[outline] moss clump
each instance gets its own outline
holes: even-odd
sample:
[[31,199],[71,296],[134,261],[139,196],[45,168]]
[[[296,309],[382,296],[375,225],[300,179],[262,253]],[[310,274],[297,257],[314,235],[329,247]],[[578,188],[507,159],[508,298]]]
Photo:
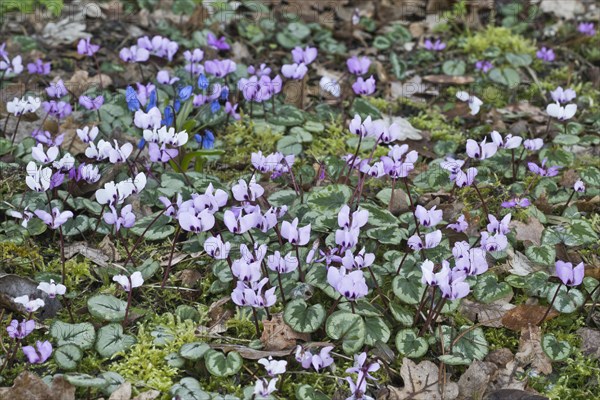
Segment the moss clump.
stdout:
[[480,31],[469,37],[467,37],[464,43],[464,51],[479,58],[483,56],[485,52],[494,48],[499,49],[501,53],[529,54],[533,56],[535,52],[535,47],[532,42],[519,35],[512,33],[510,29],[503,27],[489,26],[484,30]]
[[431,132],[432,138],[435,141],[441,140],[452,141],[459,143],[463,143],[466,139],[463,134],[447,122],[445,116],[440,113],[435,111],[431,112],[420,111],[418,115],[408,118],[413,127]]
[[229,125],[225,134],[222,138],[223,144],[216,147],[226,149],[228,162],[235,164],[242,164],[246,165],[250,159],[251,153],[260,150],[264,153],[268,153],[275,150],[277,142],[283,135],[275,133],[269,128],[262,130],[256,130],[255,125],[252,121],[247,124],[241,121]]
[[335,123],[327,124],[325,131],[312,141],[309,148],[308,153],[319,160],[327,156],[345,154],[349,152],[349,149],[346,143],[348,136],[346,128],[339,124]]
[[[193,342],[198,340],[195,334],[196,324],[190,320],[183,321],[169,312],[155,318],[145,325],[141,326],[137,334],[138,342],[125,352],[123,359],[111,365],[109,369],[122,375],[127,381],[136,382],[142,382],[146,386],[160,391],[164,393],[174,384],[174,379],[179,373],[179,369],[169,366],[165,358],[168,354],[178,352],[183,344]],[[158,344],[151,332],[158,328],[169,334],[170,340]]]
[[9,269],[11,267],[15,267],[16,271],[14,271],[24,275],[29,274],[43,267],[43,259],[36,246],[30,243],[23,245],[16,244],[12,242],[5,241],[0,243],[0,258],[5,269]]

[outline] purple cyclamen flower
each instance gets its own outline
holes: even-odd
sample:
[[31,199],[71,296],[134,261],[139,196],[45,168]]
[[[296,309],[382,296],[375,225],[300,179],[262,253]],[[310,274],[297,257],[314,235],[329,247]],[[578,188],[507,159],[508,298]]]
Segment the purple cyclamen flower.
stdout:
[[157,74],[157,81],[162,84],[169,85],[171,85],[176,82],[180,80],[180,78],[176,77],[171,77],[168,70],[160,70]]
[[407,244],[411,249],[415,251],[419,251],[423,249],[427,249],[434,248],[438,246],[442,239],[442,232],[439,230],[437,230],[432,232],[425,235],[425,242],[424,244],[420,236],[416,233],[407,240]]
[[575,99],[576,97],[576,93],[573,89],[567,88],[569,89],[564,89],[560,86],[558,86],[555,90],[550,92],[552,98],[555,102],[560,103],[567,103]]
[[528,163],[528,167],[531,172],[537,175],[542,176],[552,177],[558,175],[559,169],[562,167],[558,166],[552,166],[546,169],[545,166],[547,160],[545,157],[542,161],[541,166],[539,166],[535,163],[531,162]]
[[307,244],[310,238],[311,228],[311,223],[305,226],[300,228],[298,226],[298,218],[295,218],[291,223],[287,221],[283,221],[281,229],[281,236],[293,245],[298,246],[303,246]]
[[503,234],[499,234],[491,235],[487,232],[483,231],[485,232],[481,232],[481,247],[490,252],[501,251],[505,249],[508,245],[508,241],[507,237]]
[[343,205],[338,214],[338,225],[340,228],[357,229],[362,228],[368,222],[369,214],[368,210],[356,210],[350,214],[350,207],[347,205]]
[[46,101],[42,103],[42,108],[43,106],[45,112],[54,117],[58,119],[63,119],[72,114],[72,106],[67,102],[51,100],[50,102]]
[[327,275],[327,282],[339,293],[350,301],[354,301],[367,295],[368,293],[368,287],[363,272],[360,270],[356,270],[349,272],[343,266],[338,269],[338,268],[332,266],[328,268]]
[[251,282],[250,287],[249,287],[243,282],[239,280],[236,287],[231,294],[232,301],[239,306],[249,306],[255,308],[268,308],[275,304],[277,299],[275,293],[276,288],[274,287],[265,291],[264,295],[262,291],[268,280],[268,278],[264,278],[259,282]]
[[14,339],[22,339],[29,335],[35,328],[35,320],[22,320],[20,323],[16,320],[12,320],[10,324],[8,325],[6,329],[8,333],[8,336]]
[[272,70],[264,63],[260,65],[259,69],[257,69],[252,65],[248,66],[247,70],[248,74],[253,75],[255,75],[259,77],[264,76],[268,76],[271,74]]
[[124,291],[129,292],[134,288],[142,286],[144,281],[143,277],[140,271],[136,271],[129,276],[123,275],[116,275],[113,277],[113,281],[121,285]]
[[513,198],[513,199],[501,203],[502,208],[516,208],[514,207],[524,208],[529,207],[531,204],[530,200],[526,198]]
[[349,126],[349,130],[354,134],[359,136],[363,138],[368,137],[373,137],[373,125],[371,117],[369,115],[363,122],[360,115],[356,114],[350,122]]
[[321,369],[325,368],[333,364],[334,360],[329,353],[333,350],[334,346],[329,346],[322,348],[319,354],[314,355],[308,350],[303,350],[302,346],[298,345],[296,350],[295,357],[297,361],[301,363],[302,367],[306,369],[312,366],[317,372]]
[[504,216],[500,222],[496,217],[492,215],[488,215],[489,222],[487,226],[487,231],[491,234],[496,234],[500,233],[505,235],[511,231],[509,227],[512,215],[510,213]]
[[373,94],[376,89],[376,81],[372,75],[365,81],[362,77],[358,77],[356,81],[352,85],[353,91],[358,95],[363,95],[367,96]]
[[43,363],[51,356],[53,349],[51,343],[47,341],[42,342],[37,340],[35,348],[32,346],[26,346],[21,349],[25,355],[30,363],[35,364],[39,364]]
[[260,281],[262,277],[261,262],[252,262],[248,263],[243,259],[236,259],[232,264],[232,273],[239,281],[244,282],[256,282]]
[[82,95],[79,99],[79,103],[88,110],[93,111],[99,110],[102,106],[104,103],[104,96],[100,95],[93,99],[90,97]]
[[[469,284],[466,281],[465,283],[466,275],[464,271],[454,269],[451,273],[446,275],[444,279],[439,282],[439,287],[442,293],[442,297],[449,300],[454,300],[459,299],[465,297],[469,294],[470,288]],[[443,263],[447,263],[447,261],[443,261]]]
[[465,220],[465,215],[461,214],[455,223],[448,224],[447,227],[448,228],[460,233],[461,232],[465,232],[468,228],[468,224]]
[[346,62],[349,72],[357,76],[363,75],[367,73],[371,64],[371,62],[369,58],[365,56],[360,57],[354,56],[350,58]]
[[562,282],[564,284],[568,286],[577,286],[581,284],[583,280],[584,276],[584,265],[582,261],[577,265],[574,268],[571,262],[565,262],[558,260],[555,265],[556,270],[556,274]]
[[482,274],[488,270],[488,264],[486,258],[486,251],[482,248],[471,248],[469,244],[465,241],[455,242],[452,252],[456,265],[455,269],[464,271],[469,276],[473,276]]
[[236,234],[242,234],[255,227],[262,221],[262,214],[259,212],[255,212],[249,213],[244,215],[241,210],[237,209],[238,210],[227,210],[224,212],[223,219],[225,224],[230,232]]
[[240,120],[241,118],[240,114],[238,113],[237,112],[238,104],[237,104],[232,105],[228,100],[225,105],[225,112],[235,120]]
[[304,63],[302,64],[308,65],[312,63],[316,58],[318,54],[318,50],[316,48],[307,46],[304,50],[300,47],[295,47],[292,51],[292,56],[295,64],[299,64]]
[[41,59],[37,59],[34,63],[29,63],[27,66],[29,74],[47,75],[50,73],[51,69],[51,64],[50,62],[44,63]]
[[249,184],[244,180],[240,179],[237,184],[232,187],[233,197],[238,201],[244,202],[245,201],[250,201],[254,202],[263,195],[264,191],[261,185],[256,183],[255,177],[253,176]]
[[375,254],[371,253],[365,253],[366,249],[364,247],[357,253],[356,257],[350,249],[346,250],[345,254],[341,261],[343,266],[350,271],[360,269],[367,268],[371,266],[375,260]]
[[183,230],[196,233],[205,232],[213,228],[215,223],[215,219],[213,215],[208,210],[204,210],[198,213],[188,212],[183,212],[178,215],[178,220],[180,225]]
[[53,207],[51,213],[49,213],[43,210],[35,210],[35,215],[43,221],[47,225],[52,229],[57,229],[65,223],[71,218],[73,218],[73,214],[71,211],[67,211],[61,212],[57,207]]
[[447,278],[447,276],[451,271],[447,262],[443,262],[441,270],[435,273],[433,271],[435,266],[433,262],[427,259],[421,265],[422,278],[421,281],[422,283],[430,286],[437,287],[439,283],[445,281]]
[[134,63],[149,61],[148,60],[150,56],[150,52],[146,49],[133,45],[132,47],[120,49],[119,56],[123,62]]
[[259,399],[262,398],[271,398],[271,394],[277,390],[276,386],[277,384],[278,378],[273,378],[269,380],[265,378],[258,378],[255,384],[253,393],[255,398]]
[[366,381],[366,379],[377,380],[369,373],[378,371],[380,368],[380,364],[376,361],[371,362],[367,362],[367,352],[363,352],[358,355],[354,354],[354,363],[353,367],[346,369],[346,373],[352,374],[352,373],[362,374],[363,379]]
[[50,279],[50,282],[42,282],[38,285],[37,289],[42,291],[46,293],[48,297],[52,299],[59,295],[63,296],[66,292],[66,286],[59,283],[55,283],[53,279]]
[[68,92],[66,88],[62,79],[55,83],[50,83],[46,90],[47,95],[51,98],[55,98],[58,99],[66,95]]
[[100,46],[98,45],[91,44],[90,39],[91,38],[84,38],[86,39],[82,39],[78,42],[77,49],[77,50],[79,54],[89,56],[89,57],[94,56],[95,53],[99,50]]
[[283,76],[289,79],[299,80],[303,79],[306,74],[308,70],[307,66],[303,63],[296,63],[292,64],[284,64],[281,68],[281,72]]
[[541,60],[543,61],[550,62],[555,60],[555,54],[553,50],[545,47],[542,47],[541,49],[536,52],[536,57]]
[[115,229],[118,233],[121,227],[127,228],[131,228],[135,223],[136,218],[134,213],[132,211],[132,205],[128,204],[122,208],[119,215],[114,207],[110,205],[110,212],[106,212],[103,216],[103,220],[109,225],[115,225]]
[[297,269],[298,265],[298,260],[290,251],[284,258],[279,251],[275,251],[273,255],[269,256],[267,263],[268,268],[273,271],[281,273],[287,273],[292,272]]
[[586,189],[584,182],[582,180],[578,179],[575,183],[573,188],[575,192],[584,193]]
[[424,48],[431,51],[441,51],[445,49],[446,48],[446,44],[439,39],[438,39],[434,42],[433,43],[430,39],[426,39],[424,43]]
[[589,23],[583,22],[581,22],[578,26],[577,30],[581,33],[588,36],[595,36],[596,33],[594,23],[590,22]]
[[464,165],[464,161],[460,160],[455,160],[449,157],[445,161],[440,164],[442,168],[450,172],[450,180],[455,183],[458,187],[463,187],[472,185],[478,173],[477,169],[473,167],[470,168],[465,171],[462,170],[462,166]]
[[477,61],[475,67],[476,69],[483,72],[484,73],[486,73],[493,68],[493,64],[490,61],[486,60],[479,60],[481,61]]
[[223,243],[220,235],[209,238],[204,242],[204,249],[207,254],[217,260],[226,259],[229,255],[231,247],[231,244],[228,242]]
[[226,42],[226,40],[225,36],[221,36],[218,40],[215,35],[210,32],[207,35],[207,45],[217,50],[228,50],[230,49],[230,45]]
[[560,121],[565,121],[571,119],[575,114],[577,110],[577,105],[572,103],[570,104],[566,104],[563,108],[557,101],[556,103],[552,103],[547,106],[546,111],[550,117],[556,118]]
[[539,138],[535,138],[537,139],[528,139],[524,140],[523,145],[525,149],[532,151],[536,151],[542,148],[544,144],[543,139]]
[[224,60],[210,60],[205,62],[205,68],[206,72],[218,78],[222,78],[236,70],[236,63],[228,59]]
[[419,221],[420,225],[427,227],[434,227],[442,221],[443,215],[442,210],[436,210],[436,206],[433,206],[429,211],[420,205],[417,205],[415,212],[415,215]]

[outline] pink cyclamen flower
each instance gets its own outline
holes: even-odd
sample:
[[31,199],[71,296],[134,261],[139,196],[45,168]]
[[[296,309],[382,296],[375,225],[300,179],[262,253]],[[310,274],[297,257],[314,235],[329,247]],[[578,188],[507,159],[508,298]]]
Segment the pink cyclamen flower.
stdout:
[[446,44],[439,39],[438,39],[434,42],[431,41],[431,39],[426,39],[424,43],[424,47],[426,50],[435,51],[441,51],[445,49],[446,48]]
[[215,35],[210,32],[207,35],[207,45],[217,50],[228,50],[230,49],[230,45],[226,42],[226,40],[225,36],[221,36],[218,40]]
[[588,36],[595,36],[596,33],[594,23],[590,22],[589,23],[583,22],[581,22],[578,26],[577,28],[578,32]]
[[56,207],[51,209],[51,214],[43,210],[35,210],[35,215],[43,221],[47,225],[52,229],[57,229],[73,217],[73,213],[70,211],[66,211],[62,212]]
[[417,251],[424,249],[429,249],[434,248],[438,246],[442,239],[442,234],[440,230],[437,230],[432,232],[425,235],[425,242],[424,244],[421,238],[418,234],[413,235],[407,240],[407,244],[412,250]]
[[419,221],[420,225],[427,227],[434,227],[441,222],[443,217],[442,214],[443,214],[442,210],[436,210],[436,206],[433,206],[429,211],[420,205],[417,205],[415,212],[415,215]]
[[293,245],[299,246],[303,246],[307,244],[310,238],[311,228],[311,223],[305,226],[300,228],[298,226],[299,221],[296,217],[291,223],[287,221],[283,221],[281,229],[281,236],[287,240]]
[[578,179],[575,183],[573,188],[575,192],[584,193],[586,189],[584,182],[580,179]]
[[89,57],[94,56],[95,53],[99,50],[100,46],[98,45],[91,44],[90,39],[91,38],[84,38],[86,39],[82,39],[78,42],[77,49],[78,53],[82,55],[91,56]]
[[485,139],[480,143],[478,143],[474,140],[468,138],[466,145],[466,149],[467,155],[471,158],[475,159],[484,160],[489,158],[496,154],[498,147],[494,142],[486,143],[487,138],[483,138]]
[[556,275],[558,276],[562,283],[568,286],[577,286],[581,284],[583,280],[584,276],[584,265],[582,261],[574,267],[571,262],[565,262],[558,260],[555,265]]
[[509,227],[512,215],[510,213],[505,216],[500,221],[494,216],[490,214],[488,216],[489,221],[490,221],[487,225],[487,231],[491,234],[499,233],[505,235],[511,231]]
[[453,270],[450,274],[446,275],[444,279],[439,282],[439,287],[442,293],[442,297],[449,300],[454,300],[459,299],[465,297],[469,294],[470,290],[470,285],[466,282],[465,283],[466,275],[464,271],[458,270]]
[[128,204],[121,209],[120,214],[117,211],[113,206],[110,206],[110,211],[105,213],[103,216],[103,220],[109,225],[114,225],[117,233],[121,227],[127,228],[131,228],[135,223],[136,218],[134,213],[132,211],[132,205]]
[[350,58],[346,62],[349,72],[357,76],[363,75],[367,73],[371,64],[371,62],[369,58],[365,56],[360,57],[354,56]]
[[552,103],[548,105],[546,110],[547,114],[551,117],[556,118],[560,121],[565,121],[571,119],[575,114],[577,110],[577,105],[572,103],[571,104],[567,104],[563,107],[558,103]]
[[319,353],[314,355],[309,351],[304,351],[301,346],[297,346],[295,356],[296,360],[302,364],[302,367],[306,369],[312,366],[317,372],[321,369],[325,368],[333,364],[334,360],[329,353],[333,350],[334,346],[328,346],[321,349]]
[[367,295],[368,293],[368,287],[363,272],[360,270],[355,270],[348,273],[344,266],[338,268],[330,266],[327,271],[327,282],[339,293],[345,297],[348,301],[354,301]]
[[353,91],[358,95],[363,95],[367,96],[373,94],[376,89],[376,82],[372,74],[366,81],[362,77],[358,77],[356,81],[352,85]]
[[530,200],[526,198],[513,198],[513,199],[501,203],[502,208],[516,208],[514,207],[524,208],[529,207],[531,204]]
[[283,76],[289,79],[299,80],[303,79],[306,74],[308,70],[307,66],[303,63],[298,64],[297,62],[293,64],[284,64],[281,68],[281,72]]
[[257,399],[264,398],[271,398],[271,394],[277,391],[276,385],[279,378],[273,378],[269,380],[263,378],[259,378],[256,382],[254,388],[253,394]]
[[312,63],[316,58],[318,54],[318,50],[316,48],[307,46],[304,50],[300,47],[295,47],[292,51],[292,56],[295,63],[299,64],[304,63],[302,64],[308,65]]
[[132,47],[120,49],[119,56],[123,62],[134,63],[149,61],[148,60],[150,56],[150,52],[147,49],[143,48],[133,45]]
[[267,358],[262,358],[258,360],[258,364],[264,365],[266,371],[268,375],[272,377],[282,374],[286,372],[287,361],[283,360],[274,360],[271,355]]
[[553,50],[545,47],[542,47],[541,49],[536,52],[536,57],[541,60],[543,61],[550,62],[555,60],[555,54]]
[[455,223],[448,224],[447,226],[448,228],[460,233],[461,232],[465,232],[468,228],[468,224],[465,220],[465,216],[461,214]]
[[539,138],[535,138],[537,139],[528,139],[524,140],[523,145],[525,149],[532,151],[536,151],[542,148],[544,144],[543,139]]
[[575,99],[576,97],[576,93],[573,89],[567,88],[569,89],[564,89],[560,86],[558,86],[555,90],[550,92],[552,98],[555,102],[560,103],[567,103]]
[[40,364],[45,362],[51,355],[53,351],[53,347],[49,341],[40,342],[42,341],[37,341],[35,347],[31,346],[23,346],[22,350],[25,355],[30,363],[35,364]]
[[10,324],[6,328],[8,336],[14,339],[22,339],[29,335],[35,328],[35,320],[22,320],[20,323],[16,320],[12,320]]
[[546,169],[545,166],[547,160],[545,157],[539,167],[536,163],[530,162],[528,163],[528,167],[531,172],[537,175],[542,176],[552,177],[558,175],[560,166],[552,166]]
[[54,83],[50,83],[48,87],[45,89],[47,94],[50,98],[56,98],[58,99],[68,94],[68,92],[66,88],[62,79]]
[[206,72],[218,78],[222,78],[236,70],[236,63],[228,59],[224,60],[210,60],[205,62],[205,68]]
[[29,295],[23,295],[13,299],[13,302],[22,305],[28,313],[32,313],[45,306],[44,300],[37,298],[33,299],[29,299]]

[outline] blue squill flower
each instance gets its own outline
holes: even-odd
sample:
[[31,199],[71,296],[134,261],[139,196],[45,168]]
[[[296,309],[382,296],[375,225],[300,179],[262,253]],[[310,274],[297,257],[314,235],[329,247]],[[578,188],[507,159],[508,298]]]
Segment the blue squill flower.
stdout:
[[214,147],[214,142],[215,140],[214,135],[210,130],[206,130],[202,141],[202,147],[205,149],[213,149]]
[[138,111],[140,108],[140,103],[137,97],[136,91],[130,86],[129,85],[126,89],[126,100],[128,108],[131,112]]
[[156,107],[157,101],[157,95],[156,90],[153,90],[150,94],[148,103],[146,109],[146,113],[150,111],[151,109]]
[[144,148],[146,142],[144,138],[141,138],[137,145],[137,148],[140,150]]
[[209,82],[207,78],[204,74],[201,74],[198,79],[198,83],[197,81],[198,86],[201,90],[205,90],[208,89],[209,85]]
[[218,101],[216,100],[211,103],[211,111],[212,113],[216,113],[220,108],[220,105]]
[[173,108],[170,106],[166,106],[164,110],[164,119],[161,121],[162,125],[171,126],[173,125],[174,119],[174,115]]
[[189,85],[179,89],[178,94],[179,99],[183,102],[184,102],[189,99],[192,94],[192,91],[193,89],[191,85]]

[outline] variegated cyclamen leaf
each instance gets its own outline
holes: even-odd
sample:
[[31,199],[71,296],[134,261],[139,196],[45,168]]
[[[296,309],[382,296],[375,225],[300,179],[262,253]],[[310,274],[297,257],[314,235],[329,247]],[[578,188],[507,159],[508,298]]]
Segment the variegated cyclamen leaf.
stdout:
[[421,357],[425,355],[429,347],[427,340],[423,338],[418,336],[415,329],[403,329],[398,332],[396,336],[396,347],[401,354],[409,358],[417,358]]
[[125,317],[127,303],[111,295],[97,295],[88,299],[87,304],[89,312],[95,317],[107,321],[122,321]]
[[326,310],[321,304],[317,304],[309,306],[304,299],[296,299],[291,301],[286,305],[283,316],[285,321],[294,331],[304,333],[311,333],[316,331],[322,324],[326,316]]
[[169,389],[169,393],[175,397],[181,400],[210,400],[211,396],[206,392],[202,388],[199,382],[195,378],[187,377],[180,380],[180,382],[174,385]]
[[387,343],[391,335],[391,332],[389,327],[385,322],[383,318],[376,316],[365,316],[364,319],[366,331],[365,344],[369,346],[374,346],[376,342]]
[[183,358],[194,361],[202,358],[209,349],[210,351],[210,346],[203,342],[194,342],[192,343],[187,343],[182,346],[179,353]]
[[58,320],[50,326],[50,336],[55,339],[55,342],[59,347],[67,344],[73,344],[84,350],[91,348],[93,346],[96,336],[94,326],[90,323],[69,324]]
[[559,341],[555,336],[551,334],[543,335],[542,342],[542,348],[548,357],[554,361],[561,361],[566,360],[569,356],[571,352],[571,345],[566,341]]
[[328,400],[329,398],[321,392],[316,389],[310,385],[306,384],[297,387],[295,392],[297,400]]
[[[585,297],[582,292],[574,288],[568,288],[564,285],[560,285],[560,289],[558,289],[558,293],[552,306],[558,311],[562,313],[573,313],[584,304]],[[555,285],[547,291],[547,298],[548,302],[551,302],[557,290],[558,285]]]
[[530,246],[525,249],[525,253],[529,259],[535,263],[543,265],[549,265],[553,263],[557,254],[553,245],[542,245],[540,246]]
[[508,297],[512,295],[512,288],[505,282],[498,282],[498,277],[493,273],[489,272],[482,275],[478,276],[477,283],[474,288],[473,293],[477,300],[484,303],[490,303],[499,299]]
[[336,311],[327,319],[326,326],[326,332],[329,337],[333,339],[342,341],[342,347],[345,353],[349,355],[353,355],[360,350],[364,344],[366,335],[366,329],[364,321],[359,315],[344,311]]
[[215,376],[222,377],[234,375],[241,369],[243,362],[242,358],[238,352],[230,352],[226,355],[221,352],[210,349],[204,355],[205,365],[210,374]]
[[95,348],[102,357],[108,358],[118,352],[124,351],[137,342],[136,338],[130,335],[124,334],[121,324],[113,323],[103,327],[98,330],[98,335]]
[[425,287],[421,282],[420,277],[414,275],[409,277],[399,276],[395,277],[392,284],[393,289],[394,293],[400,300],[406,304],[413,305],[419,303],[423,294]]
[[414,311],[412,311],[407,307],[399,305],[394,302],[390,302],[390,310],[393,316],[402,326],[407,327],[413,324],[414,315]]
[[69,373],[63,375],[66,380],[71,384],[77,387],[92,388],[101,388],[107,386],[107,381],[100,377],[95,377],[88,374],[78,373]]
[[483,331],[481,328],[475,328],[468,326],[462,326],[459,330],[455,339],[454,338],[452,348],[453,354],[458,355],[473,360],[483,360],[488,353],[489,347]]
[[55,361],[59,367],[68,370],[73,370],[77,367],[77,363],[81,360],[82,356],[82,352],[80,348],[73,344],[67,344],[57,348],[53,355]]

